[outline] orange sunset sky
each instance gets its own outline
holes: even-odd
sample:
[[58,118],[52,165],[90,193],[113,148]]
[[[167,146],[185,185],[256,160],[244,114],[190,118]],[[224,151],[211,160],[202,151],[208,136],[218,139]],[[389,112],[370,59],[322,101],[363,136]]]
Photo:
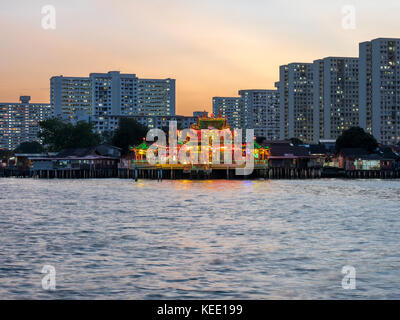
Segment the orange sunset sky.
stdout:
[[[358,56],[358,42],[380,37],[400,37],[400,0],[371,1],[367,0],[328,1],[294,0],[137,0],[2,0],[0,6],[0,102],[17,102],[20,95],[31,95],[34,102],[49,102],[49,78],[54,75],[77,76],[87,76],[92,72],[105,72],[116,70],[126,73],[134,73],[143,78],[176,78],[176,114],[190,115],[195,110],[211,110],[213,96],[237,96],[238,89],[263,89],[274,88],[274,82],[278,81],[279,65],[295,62],[308,62],[328,56]],[[41,7],[50,4],[54,5],[56,12],[56,30],[44,30],[41,25]],[[344,29],[342,25],[342,7],[349,4],[354,5],[356,16],[356,29]]]

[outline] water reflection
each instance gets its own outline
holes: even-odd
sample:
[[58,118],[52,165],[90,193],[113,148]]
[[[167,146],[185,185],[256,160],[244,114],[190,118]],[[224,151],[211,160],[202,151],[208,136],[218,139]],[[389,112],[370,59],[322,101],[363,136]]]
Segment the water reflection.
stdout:
[[[0,187],[9,197],[0,197],[0,298],[67,298],[162,299],[289,298],[400,298],[400,290],[396,283],[400,276],[400,259],[398,252],[400,218],[398,212],[400,181],[360,180],[244,181],[178,181],[86,180],[61,180],[0,179]],[[41,289],[41,269],[44,264],[55,265],[57,272],[57,290],[51,294]],[[343,265],[353,265],[357,270],[357,291],[344,291],[341,287]]]

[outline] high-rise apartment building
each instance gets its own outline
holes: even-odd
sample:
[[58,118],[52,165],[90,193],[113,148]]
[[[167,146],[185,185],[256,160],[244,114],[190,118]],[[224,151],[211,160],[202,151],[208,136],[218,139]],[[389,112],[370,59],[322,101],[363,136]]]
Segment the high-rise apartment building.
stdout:
[[132,115],[136,112],[137,102],[137,83],[138,79],[135,74],[122,74],[117,71],[113,71],[106,73],[94,73],[90,74],[90,81],[92,89],[92,103],[93,111],[92,116],[99,117],[107,115]]
[[243,128],[248,129],[254,129],[254,133],[256,137],[263,137],[269,140],[275,140],[279,139],[279,125],[280,121],[279,106],[279,94],[277,90],[240,90],[239,93],[241,100],[243,116]]
[[138,78],[137,95],[137,109],[134,115],[161,116],[175,116],[175,79],[146,79]]
[[20,103],[0,103],[0,149],[14,150],[17,146],[23,142],[31,142],[35,141],[40,142],[40,140],[37,136],[40,128],[39,126],[39,122],[53,117],[54,115],[53,109],[50,104],[34,103],[30,103],[30,96],[20,96]]
[[359,126],[358,87],[358,75],[359,71],[358,62],[358,58],[342,57],[329,57],[314,61],[314,104],[313,108],[314,112],[313,117],[313,141],[317,142],[322,139],[336,139],[341,135],[343,131],[355,126]]
[[289,106],[288,102],[289,94],[289,69],[288,65],[283,65],[285,66],[280,66],[279,71],[279,81],[275,83],[275,87],[276,87],[279,93],[279,101],[280,105],[279,109],[280,113],[280,126],[279,124],[280,132],[280,139],[289,139],[289,124]]
[[380,142],[384,144],[395,144],[400,142],[400,39],[390,38],[379,38],[359,44],[359,92],[360,126],[370,133]]
[[72,119],[76,114],[80,113],[93,114],[92,91],[91,81],[89,78],[79,77],[71,77],[58,76],[50,78],[50,103],[54,109],[55,115],[67,119]]
[[214,115],[219,115],[226,117],[227,121],[231,128],[254,129],[255,136],[259,137],[263,137],[269,140],[274,140],[279,139],[279,94],[277,90],[266,90],[240,90],[239,93],[240,97],[213,97],[213,111]]
[[145,79],[139,78],[134,74],[122,74],[117,71],[112,71],[107,73],[91,73],[89,77],[64,77],[62,76],[52,77],[50,81],[51,87],[51,105],[54,107],[57,117],[73,121],[78,118],[83,120],[90,119],[96,123],[99,133],[103,130],[102,123],[105,116],[113,115],[118,116],[132,116],[136,115],[149,116],[171,116],[175,115],[175,79]]
[[213,105],[213,113],[215,116],[220,115],[226,118],[228,123],[231,128],[236,129],[242,128],[243,124],[243,115],[241,101],[241,97],[213,97],[212,101]]
[[280,139],[289,139],[294,137],[300,139],[306,143],[312,142],[314,138],[314,132],[313,121],[314,111],[313,107],[314,101],[314,87],[313,63],[293,63],[280,67],[280,80],[277,86],[279,91],[280,107]]

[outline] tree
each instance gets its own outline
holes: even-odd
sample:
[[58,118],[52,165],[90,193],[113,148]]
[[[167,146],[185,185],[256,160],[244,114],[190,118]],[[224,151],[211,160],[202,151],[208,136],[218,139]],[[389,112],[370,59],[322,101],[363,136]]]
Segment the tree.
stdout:
[[0,163],[3,162],[7,162],[8,159],[14,156],[14,151],[6,149],[0,149]]
[[16,153],[24,153],[29,154],[38,153],[42,153],[44,150],[43,146],[40,143],[36,142],[23,142],[13,151]]
[[135,119],[129,118],[121,118],[119,122],[119,127],[115,131],[113,136],[111,140],[113,145],[118,147],[122,149],[122,154],[127,154],[129,150],[129,146],[132,146],[140,144],[146,136],[148,129],[147,127],[139,123]]
[[336,141],[336,151],[339,152],[344,148],[361,148],[365,149],[370,152],[375,150],[378,146],[376,139],[370,134],[365,132],[363,128],[357,127],[353,127],[344,131],[341,136],[338,137]]
[[111,131],[103,131],[101,134],[101,143],[108,144],[112,144],[113,132]]
[[304,142],[297,138],[292,137],[294,138],[289,139],[293,145],[302,145],[303,143]]
[[256,142],[259,144],[263,144],[266,140],[266,138],[264,137],[256,137]]
[[50,119],[40,122],[41,131],[38,136],[43,140],[43,144],[51,151],[58,151],[69,148],[81,148],[90,147],[98,145],[101,141],[101,136],[93,131],[94,127],[93,123],[89,123],[84,121],[79,121],[76,125],[69,123],[65,123],[57,119]]

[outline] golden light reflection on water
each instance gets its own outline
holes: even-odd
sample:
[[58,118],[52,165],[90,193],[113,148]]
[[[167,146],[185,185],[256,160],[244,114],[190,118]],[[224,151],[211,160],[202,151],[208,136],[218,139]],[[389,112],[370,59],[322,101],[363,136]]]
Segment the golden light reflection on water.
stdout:
[[152,180],[140,180],[134,183],[132,187],[136,186],[140,188],[153,188],[181,190],[209,190],[225,192],[232,192],[239,191],[243,189],[250,189],[256,192],[268,192],[268,189],[273,188],[273,182],[266,180],[195,180],[164,180],[160,182]]

